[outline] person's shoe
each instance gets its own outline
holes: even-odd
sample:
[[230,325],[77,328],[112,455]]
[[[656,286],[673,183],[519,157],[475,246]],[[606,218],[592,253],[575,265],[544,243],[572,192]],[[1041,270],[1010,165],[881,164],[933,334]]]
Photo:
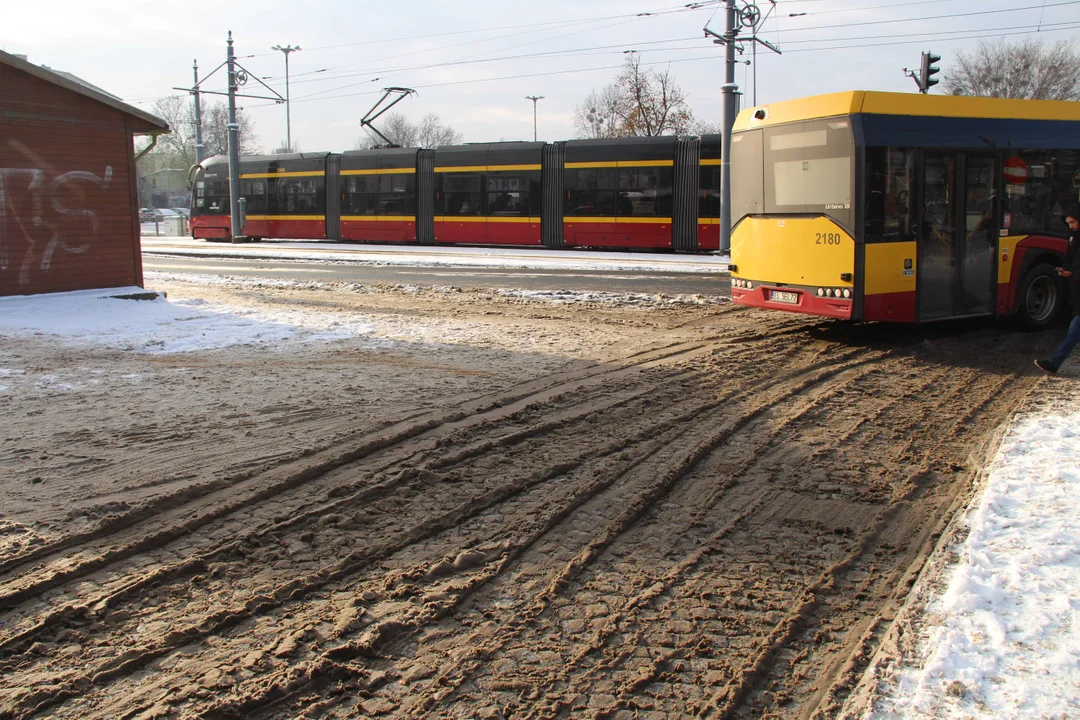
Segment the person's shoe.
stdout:
[[1035,365],[1048,374],[1056,374],[1058,367],[1050,362],[1049,360],[1037,359],[1034,362]]

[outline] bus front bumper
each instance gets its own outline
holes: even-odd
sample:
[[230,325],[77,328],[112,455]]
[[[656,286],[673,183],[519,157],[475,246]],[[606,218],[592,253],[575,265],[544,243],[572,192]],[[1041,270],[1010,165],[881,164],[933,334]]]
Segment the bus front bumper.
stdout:
[[822,316],[839,319],[851,319],[853,310],[853,300],[837,297],[819,297],[814,293],[801,288],[771,286],[767,285],[756,285],[752,289],[731,287],[732,302],[739,305]]

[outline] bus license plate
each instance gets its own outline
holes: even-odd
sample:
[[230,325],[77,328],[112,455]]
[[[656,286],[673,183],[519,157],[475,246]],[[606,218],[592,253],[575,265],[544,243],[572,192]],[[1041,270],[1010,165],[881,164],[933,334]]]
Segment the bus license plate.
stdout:
[[778,291],[771,291],[770,297],[773,301],[791,304],[798,304],[798,294],[794,292]]

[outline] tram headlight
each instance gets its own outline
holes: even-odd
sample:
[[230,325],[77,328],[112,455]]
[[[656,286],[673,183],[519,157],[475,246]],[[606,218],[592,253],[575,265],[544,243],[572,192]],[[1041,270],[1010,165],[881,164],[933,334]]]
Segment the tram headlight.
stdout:
[[825,292],[824,288],[819,288],[818,287],[816,295],[820,297],[824,297],[825,293]]
[[843,292],[843,297],[846,298],[850,298],[851,296],[851,290],[849,289],[844,289]]
[[752,281],[745,281],[745,288],[749,290],[753,290],[753,285]]

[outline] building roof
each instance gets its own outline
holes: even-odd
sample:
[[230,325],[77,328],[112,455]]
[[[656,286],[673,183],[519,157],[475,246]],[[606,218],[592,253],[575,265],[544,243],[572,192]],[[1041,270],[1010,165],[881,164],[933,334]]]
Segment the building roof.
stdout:
[[152,114],[123,102],[118,98],[67,72],[60,72],[36,65],[14,55],[0,51],[0,63],[22,71],[48,82],[99,102],[144,121],[148,127],[138,129],[136,133],[157,134],[170,132],[168,122]]

